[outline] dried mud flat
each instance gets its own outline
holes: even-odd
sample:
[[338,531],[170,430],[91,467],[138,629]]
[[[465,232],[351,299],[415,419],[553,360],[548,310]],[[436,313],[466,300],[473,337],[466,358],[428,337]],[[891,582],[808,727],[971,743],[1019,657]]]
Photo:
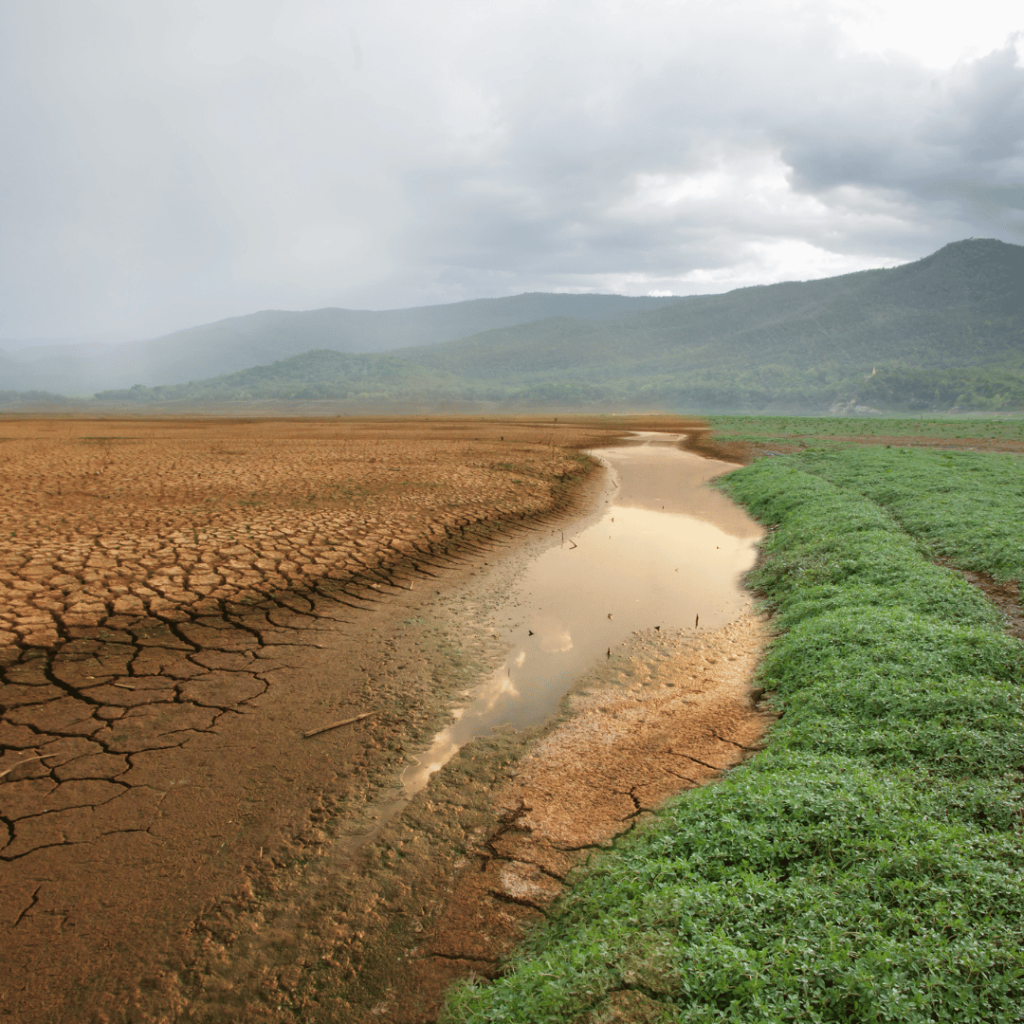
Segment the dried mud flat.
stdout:
[[471,973],[490,978],[500,973],[502,957],[513,947],[524,926],[541,917],[593,855],[642,822],[672,795],[711,782],[759,749],[763,735],[776,716],[759,704],[760,693],[749,686],[764,644],[764,622],[750,614],[715,632],[639,633],[614,660],[591,671],[568,697],[563,715],[512,769],[495,795],[496,820],[475,829],[451,896],[417,947],[407,955],[409,984],[390,985],[373,1011],[398,1021],[430,1020],[449,982]]
[[0,472],[5,480],[3,536],[0,540],[0,644],[46,648],[76,637],[69,631],[108,623],[112,615],[176,622],[222,610],[224,603],[349,577],[450,542],[473,523],[529,518],[552,509],[553,485],[580,469],[569,450],[601,434],[572,426],[418,421],[382,425],[369,421],[152,421],[0,420]]
[[[22,1022],[202,1020],[429,1020],[443,979],[477,968],[493,972],[496,957],[576,857],[529,790],[530,759],[514,774],[521,746],[515,737],[476,743],[446,769],[404,815],[357,854],[353,852],[406,760],[444,722],[448,698],[489,664],[487,640],[462,636],[458,608],[441,625],[416,618],[424,606],[543,520],[573,514],[586,505],[587,468],[576,452],[630,427],[519,421],[144,421],[0,420],[6,531],[0,549],[2,685],[0,735],[0,1019]],[[739,704],[729,712],[740,731],[700,737],[686,772],[677,753],[665,754],[684,787],[735,761],[763,723],[733,679]],[[580,849],[604,843],[658,798],[660,782],[605,798],[605,824]],[[474,934],[457,913],[485,914],[492,937],[485,956],[443,944]],[[395,996],[394,964],[418,948],[402,969],[424,981]],[[503,845],[523,836],[553,854],[504,856]],[[304,732],[370,710],[374,716],[309,740]],[[467,870],[491,893],[492,910],[460,882]]]

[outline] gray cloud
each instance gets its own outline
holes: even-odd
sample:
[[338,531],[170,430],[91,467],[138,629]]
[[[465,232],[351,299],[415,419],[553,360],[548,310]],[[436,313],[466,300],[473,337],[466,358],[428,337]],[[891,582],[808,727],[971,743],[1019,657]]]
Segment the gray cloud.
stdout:
[[755,2],[593,2],[349,0],[197,0],[37,2],[0,7],[0,336],[128,333],[140,336],[266,307],[397,306],[534,290],[711,291],[779,278],[819,276],[917,258],[956,238],[985,234],[1020,242],[1024,155],[1024,76],[1014,43],[942,71],[908,57],[851,50],[825,2],[781,7]]

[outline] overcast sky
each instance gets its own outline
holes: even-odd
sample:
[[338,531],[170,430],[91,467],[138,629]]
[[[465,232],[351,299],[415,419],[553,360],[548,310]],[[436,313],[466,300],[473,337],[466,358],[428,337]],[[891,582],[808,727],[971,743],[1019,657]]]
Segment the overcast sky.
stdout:
[[0,338],[107,334],[142,337],[265,308],[392,308],[543,290],[690,294],[895,265],[971,235],[1024,244],[1024,33],[1007,0],[960,1],[953,16],[930,0],[334,0],[0,0]]

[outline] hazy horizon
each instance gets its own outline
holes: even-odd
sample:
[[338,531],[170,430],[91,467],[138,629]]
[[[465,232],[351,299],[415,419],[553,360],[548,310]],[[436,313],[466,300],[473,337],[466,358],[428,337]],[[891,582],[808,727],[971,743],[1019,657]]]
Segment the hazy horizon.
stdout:
[[0,173],[0,345],[42,345],[87,338],[144,339],[265,309],[398,309],[536,292],[682,296],[901,265],[971,235],[1024,242],[1024,74],[1020,18],[994,0],[940,16],[917,0],[740,0],[672,2],[498,0],[483,7],[454,0],[354,0],[343,8],[313,0],[202,0],[190,5],[102,0],[80,6],[43,1],[0,9],[0,126],[6,142]]

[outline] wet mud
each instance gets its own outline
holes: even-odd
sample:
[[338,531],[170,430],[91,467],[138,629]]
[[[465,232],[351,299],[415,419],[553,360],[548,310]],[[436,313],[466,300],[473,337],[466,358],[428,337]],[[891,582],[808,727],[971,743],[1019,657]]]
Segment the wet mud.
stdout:
[[[0,1021],[202,1021],[431,1020],[446,981],[473,971],[487,974],[581,860],[632,824],[669,791],[707,780],[754,748],[766,718],[750,704],[747,682],[760,626],[748,616],[721,630],[635,627],[583,681],[593,692],[612,687],[595,711],[583,696],[573,697],[574,738],[545,739],[548,759],[521,759],[530,738],[522,727],[483,731],[413,793],[402,780],[454,718],[451,698],[471,692],[509,658],[509,639],[530,627],[496,620],[495,572],[510,574],[569,524],[575,537],[586,508],[601,501],[569,444],[592,444],[609,430],[499,424],[435,426],[440,443],[424,454],[421,423],[396,441],[393,427],[348,449],[363,482],[359,501],[297,503],[309,480],[332,471],[320,436],[275,497],[275,530],[324,531],[305,556],[324,573],[288,575],[287,552],[259,567],[255,543],[215,536],[248,552],[220,550],[172,544],[185,516],[214,535],[220,515],[259,518],[237,508],[181,508],[158,492],[149,508],[102,511],[91,491],[78,505],[52,487],[52,502],[13,508],[25,535],[7,547],[5,586],[21,595],[3,660],[0,784],[0,942],[5,968],[0,988]],[[590,836],[567,837],[556,809],[539,799],[536,766],[592,760],[579,731],[591,713],[632,725],[619,742],[624,760],[642,765],[635,742],[655,753],[646,779],[607,793],[611,775],[587,784],[598,797]],[[396,499],[388,464],[418,460],[459,483],[439,498],[426,486]],[[49,547],[28,541],[73,516],[82,564],[59,563],[60,537]],[[685,708],[697,730],[668,749],[641,719],[670,719]],[[244,424],[228,434],[241,468],[259,465]],[[366,515],[346,532],[329,518],[354,505]],[[310,731],[370,712],[370,716],[306,738]],[[119,521],[128,540],[102,549]],[[137,486],[152,499],[157,486],[140,473]],[[125,551],[154,547],[153,565]],[[142,603],[122,612],[116,602],[128,595]],[[219,577],[200,583],[195,565]]]
[[[737,541],[738,569],[725,573],[734,606],[706,609],[713,628],[671,625],[672,616],[689,617],[689,605],[674,610],[656,588],[637,614],[657,622],[640,630],[625,612],[614,647],[600,659],[564,595],[550,634],[572,640],[545,653],[569,657],[579,639],[589,665],[581,679],[573,658],[560,665],[530,655],[544,652],[544,631],[527,628],[557,592],[545,589],[545,581],[568,571],[548,566],[588,550],[586,536],[632,508],[617,502],[672,504],[671,491],[614,474],[592,514],[465,572],[458,585],[423,602],[396,640],[397,648],[436,658],[442,649],[472,651],[472,672],[486,682],[467,689],[429,748],[405,745],[410,768],[358,809],[350,804],[307,859],[275,874],[258,893],[226,901],[205,919],[204,948],[188,972],[179,971],[173,1001],[187,1020],[300,1021],[433,1021],[448,983],[465,975],[493,976],[527,924],[537,920],[593,852],[606,847],[674,792],[707,782],[754,751],[771,717],[755,705],[749,684],[762,642],[762,628],[734,576],[753,561],[753,539],[760,530],[701,483],[729,466],[710,466],[690,456],[691,485],[708,520],[720,500]],[[518,708],[509,664],[545,690],[545,718],[576,678],[573,694],[537,742],[537,702]],[[712,570],[723,546],[706,543],[709,579],[691,580],[685,589],[706,596],[721,583]],[[595,636],[605,652],[607,585],[599,608],[581,599],[584,616],[601,624]],[[630,462],[628,450],[599,454]],[[706,524],[692,517],[699,538]]]

